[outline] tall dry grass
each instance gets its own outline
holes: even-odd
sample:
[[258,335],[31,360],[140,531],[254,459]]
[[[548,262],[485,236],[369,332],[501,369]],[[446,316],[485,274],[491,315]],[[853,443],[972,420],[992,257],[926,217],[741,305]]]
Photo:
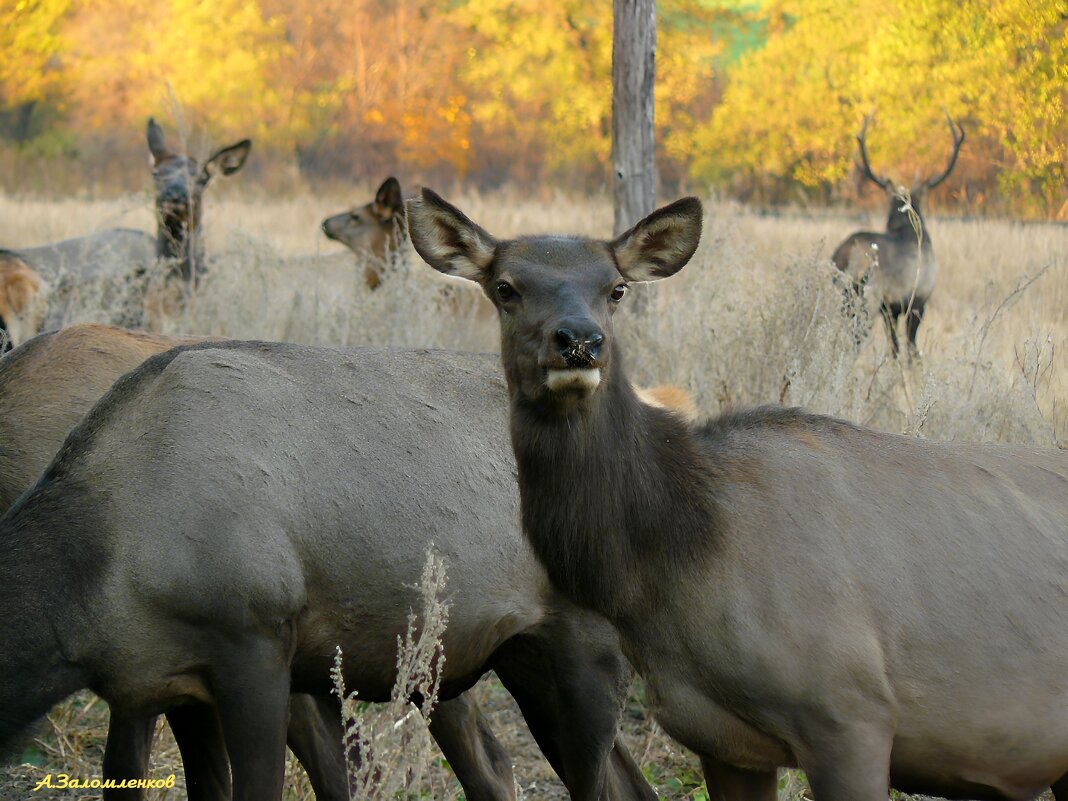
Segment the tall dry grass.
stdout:
[[[701,247],[689,267],[672,280],[637,289],[650,295],[649,313],[638,320],[624,306],[617,318],[633,379],[642,384],[675,383],[691,391],[707,415],[738,404],[793,403],[885,430],[929,438],[1068,445],[1068,227],[989,220],[928,220],[939,265],[938,283],[918,335],[922,359],[893,359],[873,301],[869,297],[871,331],[859,349],[853,348],[854,322],[844,313],[841,286],[828,258],[838,242],[858,227],[881,228],[883,219],[862,215],[763,216],[732,204],[710,203]],[[356,257],[323,237],[317,226],[323,217],[367,200],[375,188],[368,185],[345,197],[250,198],[218,190],[208,199],[205,217],[210,273],[195,299],[180,315],[163,320],[164,330],[335,345],[386,345],[497,350],[497,322],[473,287],[438,276],[410,252],[392,267],[379,291],[367,291]],[[153,230],[148,196],[133,196],[112,201],[26,201],[0,197],[0,247],[28,246],[117,225]],[[449,196],[474,219],[499,237],[545,230],[602,236],[610,231],[612,214],[607,198],[532,200],[516,195],[459,194]],[[639,690],[626,714],[627,741],[664,797],[700,797],[697,762],[660,734],[643,709]],[[474,691],[514,756],[521,797],[532,799],[565,797],[499,686],[485,683]],[[293,770],[286,798],[310,798],[306,782]],[[783,781],[782,797],[799,798],[804,788],[792,775]]]
[[[675,382],[692,391],[708,414],[733,404],[776,403],[798,404],[886,430],[907,432],[930,438],[1013,441],[1043,444],[1068,443],[1068,372],[1061,355],[1068,342],[1068,226],[941,218],[928,221],[939,264],[938,283],[920,330],[921,360],[893,360],[873,302],[871,334],[856,354],[829,256],[837,242],[859,227],[881,227],[882,219],[860,215],[767,217],[730,204],[711,204],[701,247],[690,266],[675,279],[639,289],[652,297],[651,313],[638,324],[620,317],[634,378],[643,383]],[[342,197],[245,198],[225,191],[207,200],[206,231],[211,270],[204,286],[184,313],[163,321],[164,330],[335,345],[358,344],[496,350],[496,323],[473,286],[438,276],[409,251],[375,293],[363,287],[356,257],[318,232],[321,218],[371,197],[371,186]],[[153,230],[148,196],[132,196],[110,201],[22,201],[0,198],[0,248],[30,245],[117,225]],[[504,236],[533,231],[560,231],[603,236],[611,227],[611,210],[606,199],[529,200],[517,195],[460,194],[450,198],[493,233]]]

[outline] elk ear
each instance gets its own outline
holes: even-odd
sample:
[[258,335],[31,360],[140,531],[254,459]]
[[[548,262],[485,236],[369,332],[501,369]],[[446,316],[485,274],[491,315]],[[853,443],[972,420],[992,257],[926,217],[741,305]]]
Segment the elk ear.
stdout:
[[171,155],[165,145],[163,129],[154,121],[154,118],[149,118],[146,128],[146,137],[148,146],[155,163],[157,164],[166,157]]
[[497,240],[430,189],[424,188],[420,199],[407,202],[407,213],[410,238],[417,252],[429,265],[440,272],[481,282],[496,253]]
[[404,203],[399,182],[396,178],[391,176],[384,181],[377,191],[374,201],[375,213],[385,221],[391,220],[394,216],[404,214]]
[[201,183],[206,184],[218,171],[225,175],[230,175],[240,170],[244,165],[252,146],[251,140],[244,139],[213,154],[204,165],[200,178]]
[[618,268],[624,278],[633,282],[650,282],[670,276],[681,270],[694,254],[700,241],[702,222],[702,205],[696,197],[688,197],[679,200],[652,213],[608,245],[615,256]]

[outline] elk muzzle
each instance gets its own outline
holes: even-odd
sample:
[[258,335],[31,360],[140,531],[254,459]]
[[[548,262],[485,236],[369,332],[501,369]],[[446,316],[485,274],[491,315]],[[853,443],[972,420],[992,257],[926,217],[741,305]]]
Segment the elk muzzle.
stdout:
[[550,391],[576,390],[590,393],[599,385],[601,378],[601,349],[604,342],[604,334],[593,324],[581,325],[572,324],[562,324],[551,336],[551,349],[555,356],[546,366],[546,384]]

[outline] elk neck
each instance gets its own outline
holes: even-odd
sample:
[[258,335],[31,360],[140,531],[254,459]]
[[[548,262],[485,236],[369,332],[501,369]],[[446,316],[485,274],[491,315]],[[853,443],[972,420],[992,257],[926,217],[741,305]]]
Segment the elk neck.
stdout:
[[916,222],[918,222],[919,234],[907,211],[902,211],[905,201],[895,196],[891,201],[891,206],[886,225],[887,233],[898,238],[916,240],[919,235],[921,247],[927,247],[929,243],[929,236],[924,217],[917,204],[914,208],[916,213]]
[[641,403],[624,374],[616,346],[605,382],[593,398],[564,412],[547,401],[521,398],[512,386],[511,435],[517,461],[523,529],[554,584],[575,601],[615,620],[626,619],[667,576],[689,570],[709,552],[707,534],[715,509],[708,460],[701,452],[689,424],[671,413]]
[[198,226],[188,227],[184,224],[165,222],[161,220],[158,225],[156,253],[159,259],[173,263],[175,271],[187,281],[194,275],[194,265],[196,265],[196,275],[201,274],[204,270],[204,249]]

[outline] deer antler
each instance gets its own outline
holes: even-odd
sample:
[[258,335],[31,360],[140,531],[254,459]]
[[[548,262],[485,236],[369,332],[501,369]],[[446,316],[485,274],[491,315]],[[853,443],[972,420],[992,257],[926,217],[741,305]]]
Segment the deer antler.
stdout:
[[859,151],[862,162],[862,168],[864,176],[885,190],[891,189],[891,181],[886,178],[879,178],[872,172],[866,148],[866,131],[873,114],[868,114],[865,118],[861,132],[858,134],[857,139],[859,146]]
[[965,133],[963,127],[954,123],[948,112],[944,110],[945,115],[948,122],[953,140],[953,150],[946,169],[936,178],[928,179],[925,183],[926,189],[933,189],[946,179],[954,169],[959,153],[961,146],[965,139]]

